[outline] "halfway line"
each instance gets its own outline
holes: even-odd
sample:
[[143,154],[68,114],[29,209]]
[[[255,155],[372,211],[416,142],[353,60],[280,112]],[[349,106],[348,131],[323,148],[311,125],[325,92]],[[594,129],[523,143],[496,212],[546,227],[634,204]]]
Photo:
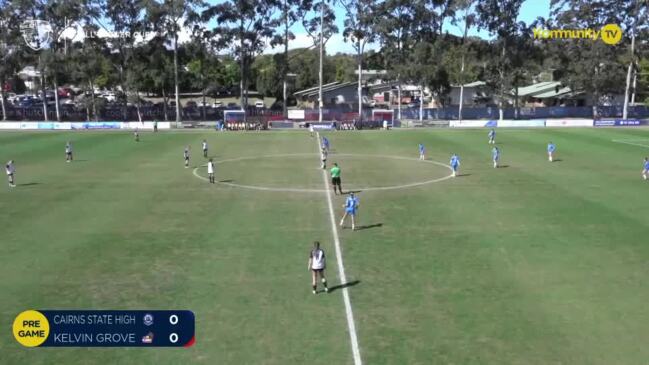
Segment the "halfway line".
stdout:
[[[332,231],[335,245],[336,259],[338,263],[339,277],[342,285],[347,284],[340,244],[333,207],[329,184],[326,169],[322,171],[325,187]],[[355,365],[362,365],[356,330],[351,303],[347,287],[343,287],[342,290],[349,332],[353,355]],[[318,153],[321,147],[319,133],[316,133],[316,135],[318,146]]]

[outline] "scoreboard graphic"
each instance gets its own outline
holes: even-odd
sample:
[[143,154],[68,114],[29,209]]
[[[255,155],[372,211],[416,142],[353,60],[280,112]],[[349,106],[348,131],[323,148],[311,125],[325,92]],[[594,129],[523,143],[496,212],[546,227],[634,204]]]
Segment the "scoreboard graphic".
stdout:
[[186,310],[26,310],[16,317],[13,324],[13,333],[17,342],[26,347],[189,347],[193,345],[195,340],[195,317],[193,312]]

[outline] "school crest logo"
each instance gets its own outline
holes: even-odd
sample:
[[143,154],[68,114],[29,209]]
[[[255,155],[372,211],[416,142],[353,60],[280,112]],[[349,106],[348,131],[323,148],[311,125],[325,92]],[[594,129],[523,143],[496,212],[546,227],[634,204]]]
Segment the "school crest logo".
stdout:
[[26,42],[27,46],[36,51],[49,47],[52,40],[52,27],[48,21],[34,19],[24,20],[20,27],[21,33],[25,42]]

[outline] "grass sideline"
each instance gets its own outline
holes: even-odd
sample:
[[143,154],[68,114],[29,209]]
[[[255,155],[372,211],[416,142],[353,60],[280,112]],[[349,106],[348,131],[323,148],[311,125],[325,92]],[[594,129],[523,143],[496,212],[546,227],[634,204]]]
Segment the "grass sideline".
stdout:
[[[391,159],[335,156],[341,154],[417,157],[417,143],[425,143],[429,159],[445,163],[453,151],[462,157],[461,177],[409,189],[360,192],[359,231],[339,230],[361,353],[365,364],[426,364],[430,363],[531,364],[640,364],[649,358],[648,300],[649,248],[644,240],[649,227],[645,198],[648,184],[640,179],[641,160],[649,152],[640,146],[612,142],[643,140],[647,129],[579,129],[497,130],[504,168],[492,169],[486,130],[432,130],[340,132],[328,133],[333,150],[329,160],[342,165],[343,189],[409,183],[448,175],[445,167]],[[103,364],[108,363],[191,364],[350,364],[352,357],[341,291],[312,296],[305,262],[312,240],[320,239],[328,255],[330,286],[339,285],[327,204],[323,193],[283,193],[245,190],[220,184],[210,185],[183,167],[182,146],[192,145],[192,167],[203,165],[199,142],[206,137],[215,160],[275,154],[307,154],[300,157],[253,159],[217,164],[217,179],[247,184],[323,188],[315,144],[306,132],[238,133],[142,133],[142,142],[134,143],[131,132],[14,132],[0,133],[0,160],[16,159],[18,188],[0,187],[0,221],[3,227],[0,273],[0,323],[8,330],[15,316],[24,309],[190,309],[196,313],[196,344],[188,349],[24,349],[16,343],[9,330],[0,335],[2,364]],[[66,165],[63,152],[66,140],[74,141],[76,162]],[[556,143],[558,163],[547,163],[544,146],[551,140]],[[336,218],[341,217],[343,197],[333,196]]]

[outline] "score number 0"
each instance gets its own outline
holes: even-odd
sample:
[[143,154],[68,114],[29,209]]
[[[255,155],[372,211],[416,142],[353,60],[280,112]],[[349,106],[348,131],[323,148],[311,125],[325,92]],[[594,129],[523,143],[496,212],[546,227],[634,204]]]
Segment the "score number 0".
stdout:
[[[172,325],[176,325],[177,324],[179,320],[177,315],[174,314],[169,317],[169,321]],[[178,336],[177,333],[171,333],[169,337],[170,342],[175,344],[178,340]]]

